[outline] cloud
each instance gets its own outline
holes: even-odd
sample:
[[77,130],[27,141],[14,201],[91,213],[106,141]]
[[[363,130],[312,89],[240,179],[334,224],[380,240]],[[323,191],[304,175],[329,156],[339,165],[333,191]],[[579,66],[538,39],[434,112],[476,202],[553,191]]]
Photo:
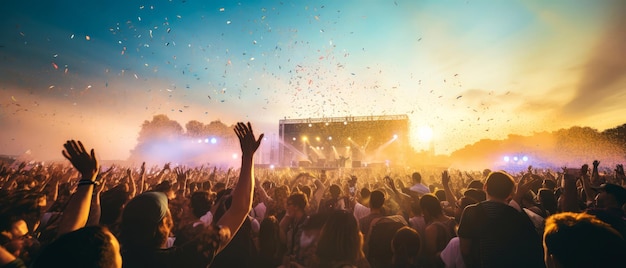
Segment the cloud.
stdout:
[[596,114],[601,111],[606,111],[615,105],[616,102],[621,100],[615,96],[622,95],[621,99],[623,102],[623,96],[618,88],[624,86],[624,76],[626,69],[626,37],[626,1],[613,1],[612,15],[606,28],[607,30],[601,37],[589,58],[583,66],[583,71],[580,82],[573,99],[563,107],[563,116],[568,117],[579,117],[588,114]]

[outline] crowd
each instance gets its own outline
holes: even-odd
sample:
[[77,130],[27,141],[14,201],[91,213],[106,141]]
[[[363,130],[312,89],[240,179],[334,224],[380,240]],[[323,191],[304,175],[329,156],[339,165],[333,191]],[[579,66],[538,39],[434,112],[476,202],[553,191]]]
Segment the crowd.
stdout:
[[250,124],[238,123],[234,130],[240,142],[242,154],[240,168],[225,170],[210,166],[190,167],[167,165],[151,167],[145,165],[125,167],[113,165],[102,170],[93,149],[89,150],[79,141],[66,141],[62,154],[70,163],[3,163],[0,167],[0,267],[350,267],[622,267],[626,265],[626,213],[626,176],[620,164],[610,173],[599,173],[599,161],[573,169],[564,167],[557,170],[529,168],[523,172],[438,170],[429,168],[410,169],[343,169],[310,171],[294,169],[276,170],[272,169],[254,170],[254,155],[264,135],[255,136]]

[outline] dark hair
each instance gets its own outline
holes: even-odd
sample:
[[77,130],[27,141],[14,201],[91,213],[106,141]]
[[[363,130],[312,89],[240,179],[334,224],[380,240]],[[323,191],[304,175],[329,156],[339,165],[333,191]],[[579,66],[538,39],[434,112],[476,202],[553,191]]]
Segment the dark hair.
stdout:
[[208,191],[211,190],[212,186],[212,185],[211,181],[207,180],[208,181],[203,181],[201,184],[201,189],[204,190]]
[[308,200],[306,195],[302,192],[294,192],[287,198],[287,202],[289,202],[293,203],[293,205],[302,210],[304,210],[308,203]]
[[155,186],[153,190],[156,191],[166,193],[173,190],[173,187],[170,181],[169,180],[165,180]]
[[420,199],[420,206],[422,209],[422,211],[428,213],[429,218],[433,218],[443,214],[442,208],[440,202],[435,195],[431,194],[424,194]]
[[481,202],[486,200],[486,194],[482,189],[469,188],[471,189],[468,189],[463,192],[463,196],[466,197],[474,199],[477,202]]
[[412,180],[417,183],[421,183],[422,178],[420,173],[419,172],[416,172],[412,173]]
[[538,192],[538,196],[539,202],[542,208],[550,213],[550,215],[558,213],[557,212],[558,206],[556,196],[555,198],[554,192],[550,189],[545,188],[541,188]]
[[515,183],[510,175],[502,171],[496,171],[498,172],[493,172],[488,175],[486,182],[486,188],[487,194],[496,198],[501,199],[505,199],[509,197],[514,191],[515,187]]
[[475,189],[482,190],[484,185],[481,181],[477,180],[473,180],[469,182],[467,188],[470,189]]
[[366,199],[370,198],[371,192],[368,188],[364,187],[365,188],[362,188],[360,192],[361,198]]
[[393,255],[392,262],[395,267],[412,267],[417,263],[418,255],[420,254],[421,246],[421,239],[419,233],[415,230],[409,227],[405,226],[397,230],[393,237],[391,243]]
[[190,207],[191,205],[193,215],[197,218],[199,218],[205,215],[210,210],[213,203],[211,199],[210,200],[210,195],[208,191],[197,191],[193,193],[192,194],[190,198]]
[[370,208],[378,209],[382,208],[385,200],[385,197],[383,192],[379,190],[374,190],[376,191],[371,192],[370,197]]
[[446,201],[446,197],[445,192],[443,189],[438,189],[440,190],[435,191],[434,195],[436,196],[439,201]]
[[275,216],[272,215],[262,220],[260,224],[259,234],[258,238],[259,244],[259,255],[270,258],[276,258],[280,253],[281,248],[279,236],[280,230],[278,221]]
[[128,192],[124,191],[124,189],[120,187],[115,187],[101,194],[101,213],[100,222],[101,224],[110,225],[115,223],[121,215],[124,204],[125,204],[130,200],[130,196]]
[[33,267],[81,267],[79,268],[100,267],[108,268],[116,267],[115,258],[117,253],[113,246],[110,233],[106,227],[98,226],[88,226],[69,233],[64,234],[43,249],[38,257],[33,264]]
[[320,263],[320,267],[330,267],[330,263],[344,262],[354,264],[358,258],[363,256],[362,247],[362,239],[356,218],[350,212],[343,210],[336,210],[331,212],[320,234],[316,251],[316,255],[319,259]]

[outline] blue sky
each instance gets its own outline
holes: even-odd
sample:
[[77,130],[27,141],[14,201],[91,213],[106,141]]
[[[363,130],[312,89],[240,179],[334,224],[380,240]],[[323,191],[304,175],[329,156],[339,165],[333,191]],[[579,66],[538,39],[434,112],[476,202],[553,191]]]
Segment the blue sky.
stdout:
[[[183,124],[192,119],[207,123],[218,119],[228,124],[243,120],[252,122],[269,137],[276,136],[279,119],[360,115],[409,114],[414,132],[421,127],[431,127],[437,153],[447,153],[484,138],[500,139],[511,133],[523,135],[578,125],[590,126],[601,130],[623,124],[626,78],[626,55],[622,48],[626,46],[626,4],[622,1],[420,1],[171,1],[4,1],[0,16],[0,116],[0,154],[19,154],[27,150],[43,158],[57,157],[62,141],[71,138],[80,139],[98,149],[103,159],[123,159],[134,146],[141,123],[157,114],[165,114]],[[410,144],[419,149],[428,148],[415,134]]]

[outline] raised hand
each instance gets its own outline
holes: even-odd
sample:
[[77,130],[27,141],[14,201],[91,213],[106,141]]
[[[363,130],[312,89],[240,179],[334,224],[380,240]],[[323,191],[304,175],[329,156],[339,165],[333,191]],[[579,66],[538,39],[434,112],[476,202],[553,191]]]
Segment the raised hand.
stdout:
[[81,180],[89,180],[94,181],[99,171],[100,167],[96,158],[94,149],[91,149],[90,153],[88,153],[81,142],[73,140],[68,140],[64,145],[65,150],[62,151],[63,156],[70,161],[75,168],[80,172],[82,177]]
[[100,184],[96,186],[95,190],[95,194],[100,195],[105,187],[106,186],[107,178],[103,178],[100,182]]
[[521,205],[521,201],[524,195],[530,191],[531,187],[531,185],[541,178],[537,176],[531,176],[529,180],[523,183],[518,183],[516,192],[514,196],[514,200],[519,204]]
[[177,182],[181,183],[187,180],[188,178],[189,171],[185,172],[182,167],[177,167],[174,169],[176,176],[177,174]]
[[258,139],[255,138],[251,125],[249,122],[246,124],[242,122],[238,122],[234,130],[239,139],[243,155],[252,155],[258,148],[265,134],[260,134]]
[[593,163],[594,168],[598,169],[596,168],[599,166],[600,162],[598,160],[594,160]]
[[395,189],[395,185],[392,178],[388,176],[385,176],[384,179],[383,179],[386,184],[393,190]]
[[621,164],[617,164],[615,170],[616,174],[623,176],[625,175],[623,165]]
[[445,169],[442,173],[441,178],[442,176],[442,185],[445,186],[449,185],[450,181],[450,177],[448,171],[446,170]]

